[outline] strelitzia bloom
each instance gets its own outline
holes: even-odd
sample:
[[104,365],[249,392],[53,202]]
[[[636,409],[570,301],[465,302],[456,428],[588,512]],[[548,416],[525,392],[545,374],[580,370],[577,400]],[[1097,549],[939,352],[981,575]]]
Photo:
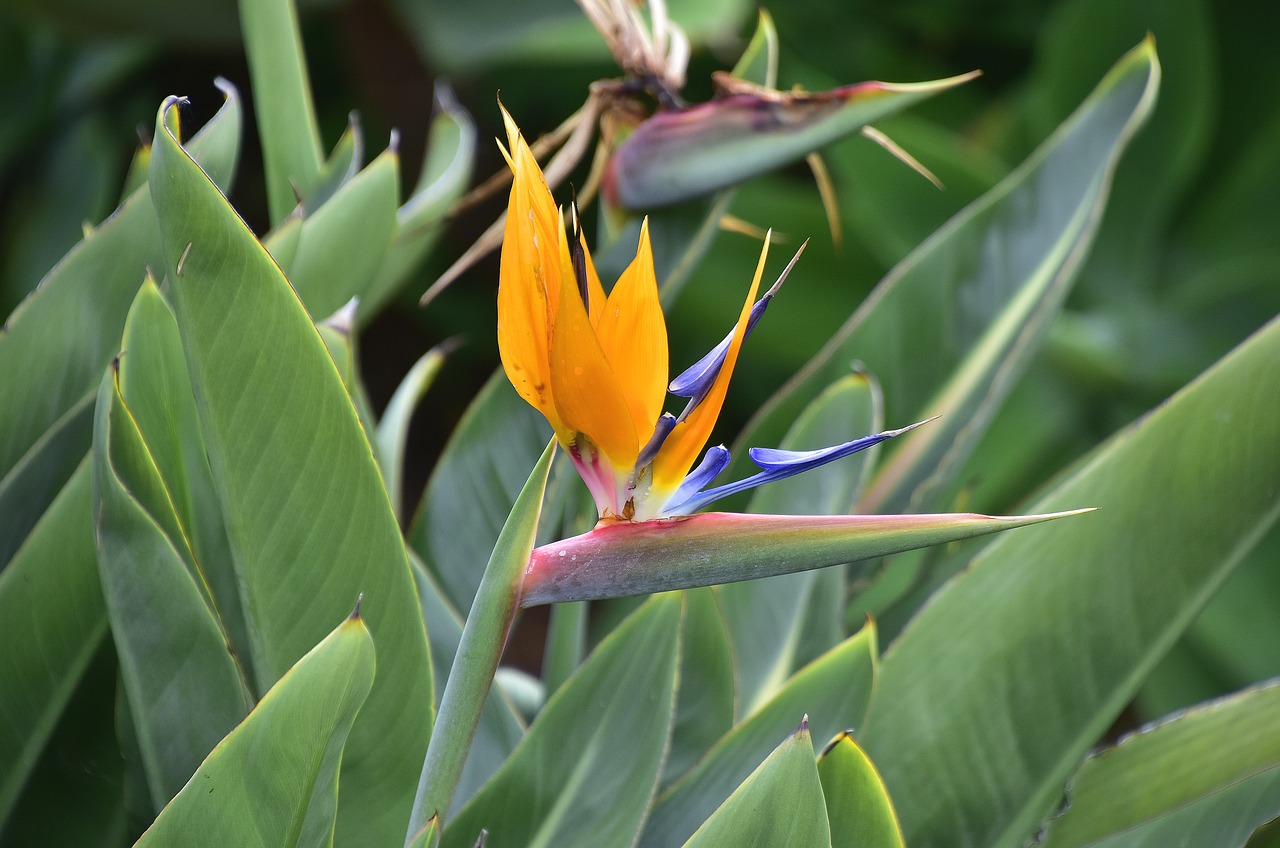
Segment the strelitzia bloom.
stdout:
[[[709,485],[729,463],[730,453],[722,446],[711,447],[693,468],[719,416],[742,345],[785,277],[756,301],[769,246],[767,237],[751,285],[732,331],[702,359],[668,383],[668,345],[646,222],[641,229],[636,256],[606,296],[574,213],[569,233],[538,165],[514,121],[504,110],[508,147],[503,151],[514,175],[502,247],[498,309],[498,339],[503,368],[519,394],[544,415],[594,497],[602,524],[688,515],[721,498],[813,468],[867,448],[910,429],[888,431],[819,450],[799,451],[753,448],[748,454],[761,471],[745,479],[708,489]],[[687,400],[679,414],[664,412],[667,392]]]

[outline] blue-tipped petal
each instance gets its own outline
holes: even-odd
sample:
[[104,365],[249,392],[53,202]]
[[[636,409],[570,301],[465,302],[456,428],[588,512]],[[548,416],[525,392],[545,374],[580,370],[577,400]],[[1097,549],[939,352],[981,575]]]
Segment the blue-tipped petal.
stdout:
[[673,510],[679,510],[684,502],[693,497],[723,471],[730,461],[730,453],[722,444],[708,449],[699,465],[685,477],[681,484],[668,500],[663,510],[663,514],[686,514],[682,511],[671,512]]
[[[671,381],[667,390],[676,396],[693,399],[684,415],[688,414],[704,396],[716,379],[731,343],[733,335],[733,330],[707,354]],[[807,239],[790,261],[773,286],[752,306],[745,335],[749,335],[766,310],[769,302],[777,293],[807,244]]]
[[[793,451],[764,448],[749,449],[749,457],[763,470],[746,478],[699,493],[692,492],[683,501],[673,497],[668,512],[672,515],[685,515],[693,513],[722,498],[807,471],[852,454],[909,431],[933,419],[928,419],[906,427],[865,437],[827,448],[808,451]],[[688,482],[687,478],[679,491],[683,491]]]
[[675,416],[669,413],[663,413],[656,422],[653,434],[649,440],[639,453],[635,465],[637,472],[652,462],[664,443],[667,437],[675,427],[677,420]]

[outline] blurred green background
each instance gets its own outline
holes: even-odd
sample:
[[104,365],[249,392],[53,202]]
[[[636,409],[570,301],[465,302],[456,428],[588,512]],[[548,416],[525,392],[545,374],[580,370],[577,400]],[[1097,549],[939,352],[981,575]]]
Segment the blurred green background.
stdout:
[[[1152,31],[1165,69],[1157,112],[1123,160],[1101,230],[1069,304],[1045,348],[970,463],[961,507],[1006,513],[1092,445],[1168,396],[1280,310],[1280,66],[1271,43],[1280,27],[1280,6],[1247,2],[1070,0],[919,0],[894,4],[793,0],[772,9],[782,45],[778,87],[822,88],[865,79],[917,81],[982,69],[981,78],[878,125],[943,179],[941,192],[863,137],[845,140],[823,152],[840,199],[840,245],[833,242],[812,175],[803,165],[755,181],[737,192],[731,214],[784,235],[783,250],[811,237],[809,250],[746,351],[716,438],[728,442],[748,415],[819,348],[889,269],[960,209],[997,183],[1059,124],[1118,57]],[[164,95],[187,94],[191,124],[198,127],[221,103],[212,78],[224,75],[252,99],[233,0],[5,0],[0,9],[0,308],[7,315],[75,241],[116,207],[132,155]],[[302,3],[303,31],[323,138],[336,143],[351,110],[359,112],[371,156],[399,129],[405,187],[414,184],[431,115],[433,84],[447,80],[478,125],[477,175],[499,170],[497,91],[530,138],[549,131],[581,104],[591,81],[619,73],[572,0],[325,0]],[[417,297],[504,208],[504,193],[457,216],[429,262],[361,336],[362,372],[379,409],[418,355],[448,336],[464,336],[414,426],[406,487],[417,492],[467,403],[497,365],[495,323],[496,255],[478,265],[424,311]],[[1152,680],[1138,706],[1150,716],[1280,672],[1280,535],[1271,534]],[[727,331],[755,262],[758,245],[745,235],[721,233],[670,313],[673,367],[683,368]],[[694,101],[711,96],[710,72],[731,66],[754,27],[754,6],[737,0],[673,2],[672,13],[696,43],[686,93]],[[232,201],[259,234],[268,226],[261,159],[252,120]]]

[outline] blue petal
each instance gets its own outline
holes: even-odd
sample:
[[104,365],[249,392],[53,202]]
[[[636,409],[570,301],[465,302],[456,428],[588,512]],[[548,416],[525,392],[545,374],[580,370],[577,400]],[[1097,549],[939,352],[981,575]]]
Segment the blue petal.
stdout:
[[639,453],[635,465],[637,471],[650,464],[656,456],[667,438],[677,423],[677,418],[669,413],[663,413],[656,422],[654,432],[649,440]]
[[[676,396],[694,399],[685,415],[705,396],[718,375],[732,341],[733,333],[732,329],[729,334],[707,354],[671,381],[667,390]],[[752,307],[745,334],[749,335],[766,310],[770,300],[775,296],[804,249],[807,240],[793,257],[775,283]]]
[[[673,497],[667,512],[671,515],[687,515],[725,497],[804,472],[860,451],[913,429],[928,421],[922,421],[904,428],[884,432],[823,449],[807,451],[793,451],[763,448],[749,449],[750,458],[763,470],[741,480],[698,493],[694,490],[683,501]],[[688,483],[687,479],[679,491],[683,491]]]
[[700,490],[714,479],[730,462],[730,452],[722,445],[712,447],[707,450],[701,463],[685,477],[681,484],[668,500],[662,511],[666,514],[686,514],[682,512],[676,513],[670,512],[671,509],[679,509],[683,502],[697,495]]

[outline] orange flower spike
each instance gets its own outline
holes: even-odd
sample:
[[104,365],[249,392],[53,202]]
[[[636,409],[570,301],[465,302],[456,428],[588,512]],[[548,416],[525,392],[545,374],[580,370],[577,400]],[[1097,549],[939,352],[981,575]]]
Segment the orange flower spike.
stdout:
[[672,492],[679,486],[708,439],[722,408],[732,374],[747,331],[752,309],[765,267],[772,232],[766,235],[754,277],[738,320],[728,351],[711,388],[695,409],[682,421],[678,423],[667,438],[653,463],[653,488],[659,492]]
[[506,373],[519,394],[546,417],[558,434],[564,432],[552,395],[549,342],[560,293],[560,268],[555,227],[558,218],[551,196],[540,170],[510,116],[504,111],[509,149],[503,151],[513,171],[514,176],[501,255],[498,301],[498,338],[500,355]]
[[[584,435],[602,451],[615,469],[627,473],[635,463],[639,451],[638,438],[623,388],[609,363],[599,342],[574,278],[561,274],[558,309],[552,327],[549,359],[552,391],[558,415],[567,429]],[[562,437],[561,442],[571,450],[577,447],[575,438],[566,443]]]
[[597,325],[597,334],[606,357],[616,374],[627,400],[635,430],[641,439],[647,439],[663,410],[668,377],[668,339],[665,321],[660,302],[646,218],[642,225],[636,257],[619,278],[609,296]]
[[[577,231],[578,243],[581,248],[587,281],[588,302],[589,306],[588,311],[593,327],[598,327],[607,299],[577,219],[576,206],[571,208],[571,216],[572,228]],[[559,236],[561,271],[562,276],[574,277],[573,262],[569,246],[569,238],[564,227],[561,227]]]

